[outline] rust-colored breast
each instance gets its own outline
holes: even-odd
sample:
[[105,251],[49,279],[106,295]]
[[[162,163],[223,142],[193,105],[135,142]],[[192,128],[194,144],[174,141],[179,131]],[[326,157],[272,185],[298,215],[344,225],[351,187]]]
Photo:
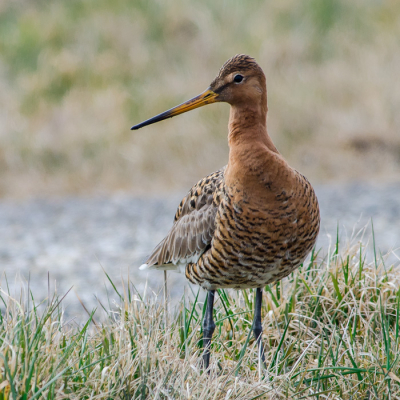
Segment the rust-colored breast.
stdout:
[[319,230],[320,220],[318,201],[312,187],[306,178],[296,171],[291,170],[293,175],[289,188],[269,187],[264,188],[264,196],[253,198],[240,189],[223,185],[218,190],[222,190],[221,201],[216,214],[214,235],[210,247],[199,259],[197,263],[189,263],[186,267],[186,277],[191,281],[209,290],[222,287],[231,288],[257,288],[281,279],[291,273],[305,258],[315,244]]

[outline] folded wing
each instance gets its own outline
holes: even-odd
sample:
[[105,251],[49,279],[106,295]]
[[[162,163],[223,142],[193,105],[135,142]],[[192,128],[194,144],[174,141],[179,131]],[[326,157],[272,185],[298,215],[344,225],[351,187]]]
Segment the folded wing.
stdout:
[[215,229],[215,218],[223,193],[223,176],[225,168],[220,170],[206,177],[193,186],[186,196],[181,202],[177,210],[172,228],[167,235],[155,248],[145,263],[139,268],[176,269],[184,268],[188,263],[197,262],[199,258],[206,250],[210,248]]

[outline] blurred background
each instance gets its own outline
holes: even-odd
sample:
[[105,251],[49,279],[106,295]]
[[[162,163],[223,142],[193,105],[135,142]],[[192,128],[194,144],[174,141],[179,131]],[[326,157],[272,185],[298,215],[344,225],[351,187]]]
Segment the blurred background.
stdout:
[[121,192],[144,195],[186,190],[201,177],[222,166],[227,160],[227,120],[230,106],[223,104],[210,106],[136,132],[129,131],[132,125],[198,94],[206,88],[226,60],[237,53],[251,54],[261,64],[267,76],[269,109],[269,132],[281,153],[314,183],[351,180],[396,180],[400,170],[400,3],[395,0],[343,0],[221,1],[91,0],[46,1],[42,0],[7,0],[0,3],[0,197],[23,198],[75,195],[94,195]]
[[[129,127],[194,96],[206,89],[224,62],[237,53],[246,53],[256,58],[266,74],[268,86],[269,132],[275,144],[291,165],[306,175],[316,188],[322,211],[322,228],[318,245],[326,255],[329,243],[335,243],[337,228],[347,239],[362,237],[362,227],[373,219],[377,245],[384,253],[400,245],[400,2],[396,0],[286,0],[274,1],[206,0],[202,1],[160,0],[2,0],[0,4],[0,269],[0,286],[5,287],[5,278],[28,283],[39,299],[47,294],[47,273],[50,273],[51,288],[64,294],[72,285],[89,309],[98,304],[92,294],[105,299],[108,283],[102,268],[107,272],[121,291],[121,277],[129,276],[142,291],[149,281],[155,288],[162,280],[162,273],[140,273],[137,267],[170,227],[176,206],[189,188],[201,178],[226,164],[228,155],[227,132],[229,106],[225,104],[212,105],[134,132]],[[170,273],[171,287],[181,296],[183,280]],[[70,312],[75,316],[82,308],[76,300]],[[367,244],[371,225],[362,242]]]

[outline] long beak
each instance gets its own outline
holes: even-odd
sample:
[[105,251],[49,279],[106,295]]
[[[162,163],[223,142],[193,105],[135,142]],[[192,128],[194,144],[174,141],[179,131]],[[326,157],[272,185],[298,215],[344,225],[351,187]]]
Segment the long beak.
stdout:
[[205,105],[213,103],[217,101],[218,93],[213,92],[210,88],[205,91],[199,95],[183,103],[160,114],[147,120],[132,127],[131,130],[136,130],[140,128],[175,116]]

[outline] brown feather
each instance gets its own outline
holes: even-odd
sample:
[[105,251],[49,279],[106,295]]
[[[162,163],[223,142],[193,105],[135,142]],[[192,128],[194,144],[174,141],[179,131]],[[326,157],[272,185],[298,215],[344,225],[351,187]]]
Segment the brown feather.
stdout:
[[215,228],[215,217],[219,204],[218,198],[214,198],[214,194],[223,183],[224,168],[204,178],[191,188],[180,204],[176,213],[174,223],[171,229],[164,239],[158,244],[149,257],[146,262],[149,267],[153,265],[162,265],[170,263],[176,263],[180,260],[184,260],[192,257],[197,254],[200,256],[211,243]]

